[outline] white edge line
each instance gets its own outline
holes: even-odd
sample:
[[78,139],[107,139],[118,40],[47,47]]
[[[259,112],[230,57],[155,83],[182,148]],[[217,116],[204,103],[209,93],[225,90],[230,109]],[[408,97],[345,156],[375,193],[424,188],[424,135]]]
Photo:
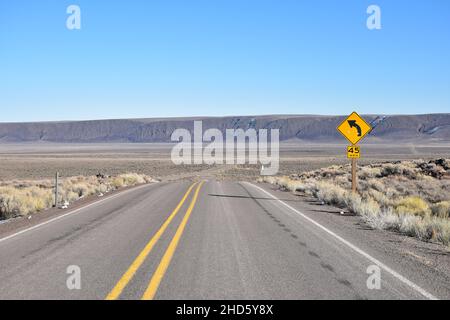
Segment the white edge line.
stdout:
[[383,269],[390,274],[422,295],[431,300],[439,300],[439,299],[419,286],[414,283],[398,273],[364,251],[341,237],[312,219],[291,206],[276,197],[262,188],[251,183],[245,182],[250,185],[268,195],[299,215],[305,219],[321,229],[341,242],[346,245],[353,250]]
[[0,239],[0,243],[8,240],[25,233],[36,229],[56,221],[73,214],[77,213],[90,207],[96,205],[100,204],[106,201],[110,200],[128,193],[157,183],[147,184],[133,188],[128,190],[122,191],[116,194],[94,202],[92,203],[64,214],[49,220],[28,228],[8,236]]

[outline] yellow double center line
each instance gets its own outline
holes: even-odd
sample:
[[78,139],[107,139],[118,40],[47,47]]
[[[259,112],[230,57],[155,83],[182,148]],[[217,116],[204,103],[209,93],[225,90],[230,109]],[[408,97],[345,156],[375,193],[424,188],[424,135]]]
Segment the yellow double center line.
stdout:
[[[107,296],[105,300],[113,300],[118,299],[120,295],[139,269],[169,225],[179,211],[197,183],[193,183],[189,188],[181,200],[168,218],[157,232],[147,244],[130,266],[115,286]],[[151,279],[147,289],[142,297],[142,299],[148,300],[153,298],[166,271],[177,247],[196,202],[201,188],[205,181],[202,181],[197,187],[193,198],[180,225],[179,226],[162,259]]]

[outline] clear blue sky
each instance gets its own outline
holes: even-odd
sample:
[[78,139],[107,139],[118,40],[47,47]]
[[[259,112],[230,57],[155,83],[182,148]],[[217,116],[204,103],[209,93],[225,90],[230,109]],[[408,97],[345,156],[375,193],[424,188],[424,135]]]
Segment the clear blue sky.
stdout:
[[[0,122],[172,116],[267,114],[347,114],[354,109],[363,113],[429,113],[450,112],[450,0],[371,0],[307,0],[148,0],[144,1],[58,0],[0,0]],[[366,9],[371,4],[380,5],[382,12],[382,30],[372,32],[366,28]],[[66,28],[66,7],[71,4],[80,5],[82,30],[71,31]]]

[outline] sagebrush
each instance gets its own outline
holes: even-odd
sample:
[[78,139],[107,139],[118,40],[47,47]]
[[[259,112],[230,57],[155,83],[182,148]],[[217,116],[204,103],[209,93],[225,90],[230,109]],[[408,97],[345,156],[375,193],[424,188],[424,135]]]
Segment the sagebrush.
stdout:
[[302,192],[317,198],[325,203],[342,208],[347,208],[354,213],[359,215],[372,227],[378,229],[392,230],[427,241],[434,241],[449,245],[450,241],[450,161],[443,159],[429,161],[401,161],[393,163],[383,163],[364,166],[358,168],[358,194],[351,193],[351,181],[350,166],[335,166],[286,177],[265,177],[263,181],[278,185],[282,188],[294,192]]
[[[19,216],[24,216],[50,208],[54,203],[54,182],[50,180],[40,180],[38,181],[8,181],[0,183],[0,219],[6,219]],[[63,179],[59,186],[59,197],[58,201],[61,203],[71,203],[83,197],[96,194],[100,195],[117,189],[123,187],[152,182],[155,181],[150,177],[145,175],[132,173],[126,173],[114,177],[98,176],[91,176],[87,177],[83,176],[71,177]]]

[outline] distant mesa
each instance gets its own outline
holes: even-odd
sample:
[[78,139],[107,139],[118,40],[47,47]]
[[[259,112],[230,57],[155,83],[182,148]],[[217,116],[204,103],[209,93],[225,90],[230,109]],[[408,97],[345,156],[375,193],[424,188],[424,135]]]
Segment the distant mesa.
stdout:
[[[228,129],[279,129],[281,141],[320,142],[346,142],[335,129],[344,120],[344,116],[286,115],[269,115],[267,116],[239,116],[217,117],[179,118],[129,119],[54,122],[18,123],[0,123],[0,143],[41,142],[66,143],[105,143],[124,142],[133,143],[170,142],[170,138],[173,131],[178,128],[184,128],[192,130],[194,120],[203,120],[203,131],[212,128],[218,128],[224,132]],[[426,115],[366,115],[362,117],[373,127],[365,142],[434,141],[450,141],[450,114],[430,114]]]

